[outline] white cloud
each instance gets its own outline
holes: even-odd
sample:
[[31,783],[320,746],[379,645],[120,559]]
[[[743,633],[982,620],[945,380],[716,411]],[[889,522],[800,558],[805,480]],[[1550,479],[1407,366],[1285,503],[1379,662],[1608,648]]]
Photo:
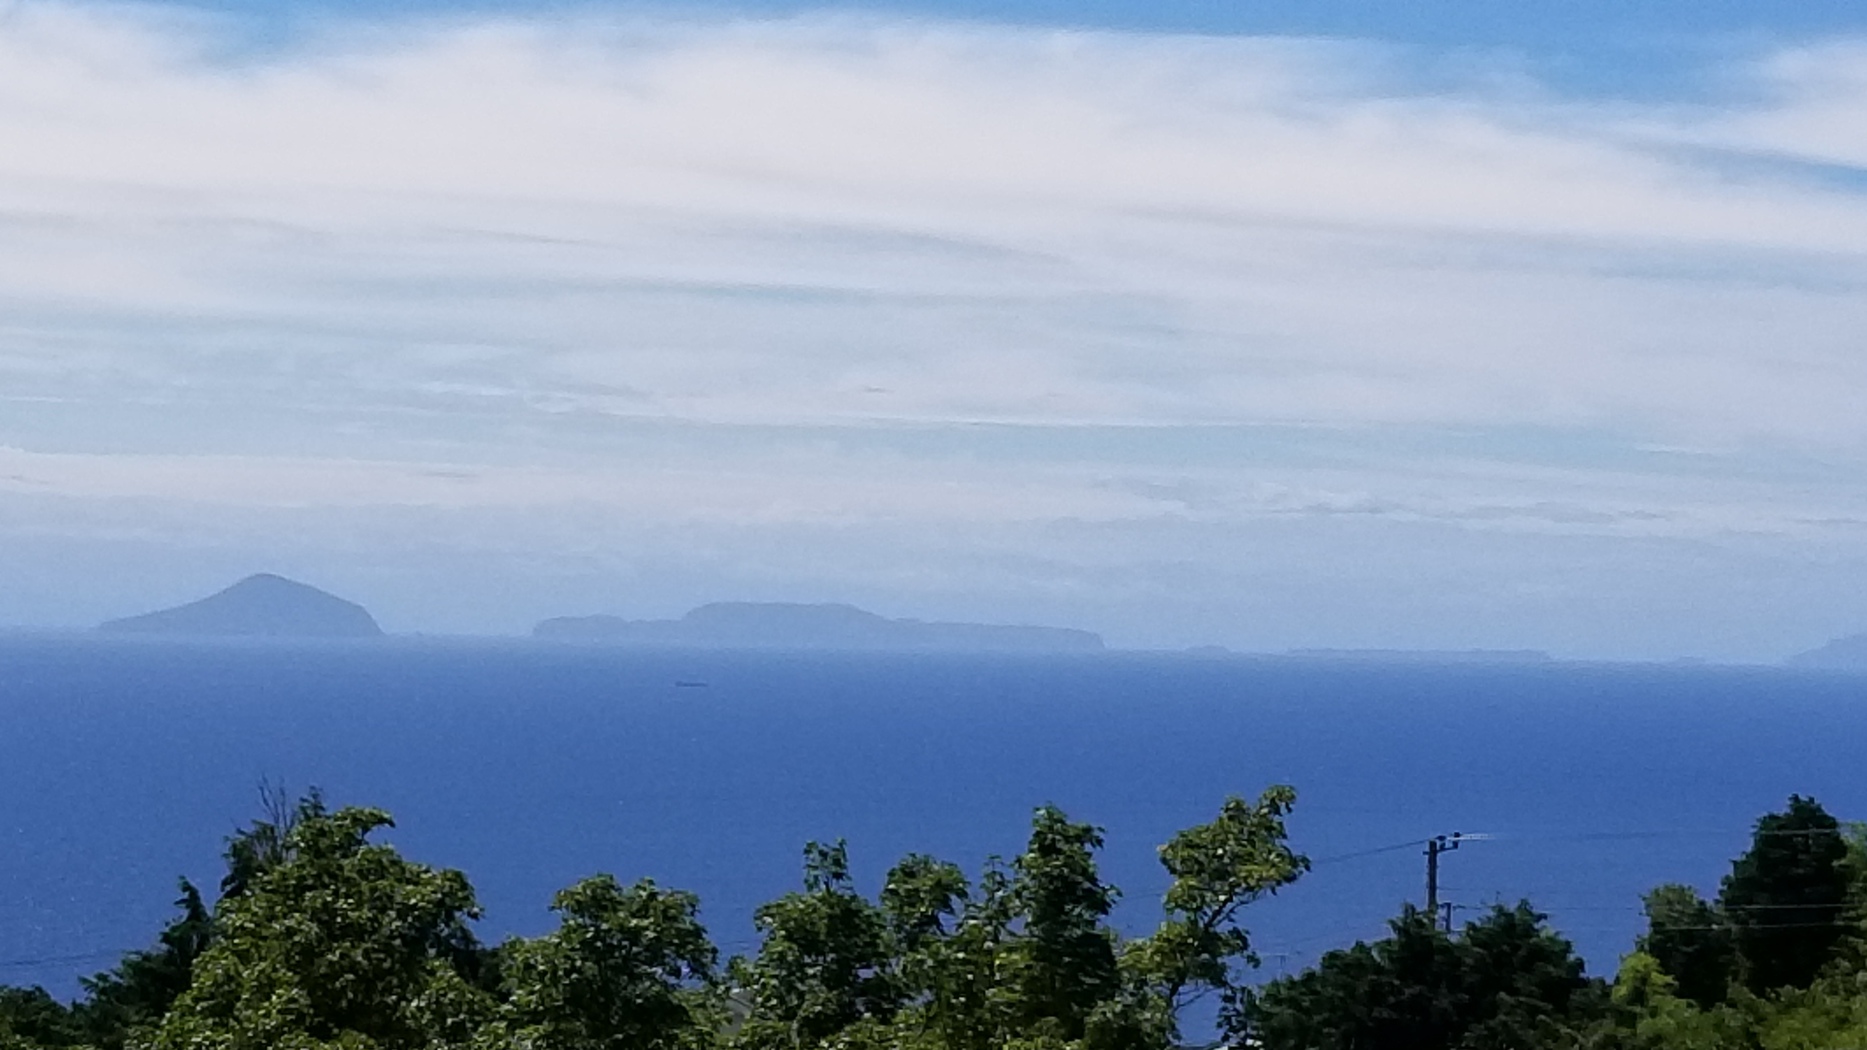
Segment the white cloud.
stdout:
[[[993,529],[1050,522],[1233,526],[1298,517],[1623,540],[1765,535],[1798,557],[1855,549],[1860,506],[1843,479],[1866,464],[1867,188],[1824,168],[1867,164],[1867,94],[1849,41],[1761,56],[1726,71],[1738,100],[1608,105],[1489,85],[1419,88],[1375,45],[1069,32],[821,16],[781,21],[611,21],[569,16],[336,25],[280,48],[242,48],[237,28],[170,10],[13,1],[0,7],[0,445],[0,490],[207,507],[426,508],[478,513],[596,507],[636,522],[908,530],[934,520],[977,554]],[[1212,464],[1186,458],[1209,427],[1284,427],[1293,436]],[[878,453],[897,428],[1021,424],[965,446]],[[1166,446],[1075,443],[1067,434],[1107,427],[1183,435]],[[1528,434],[1433,452],[1432,434]],[[1691,446],[1704,454],[1640,458],[1649,445]]]
[[[1656,432],[1726,421],[1733,435],[1861,440],[1860,420],[1822,392],[1863,379],[1854,346],[1867,217],[1862,195],[1752,177],[1676,156],[1665,134],[1630,140],[1624,118],[1514,100],[1408,95],[1406,84],[1357,81],[1359,48],[821,20],[667,26],[501,21],[342,32],[292,50],[217,60],[211,32],[117,10],[18,3],[0,31],[0,192],[11,233],[0,253],[0,287],[19,313],[119,317],[141,333],[103,336],[115,361],[166,341],[148,323],[237,325],[241,343],[389,357],[372,382],[404,390],[451,379],[446,361],[468,347],[512,389],[608,392],[602,407],[718,419],[940,418],[1190,420],[1626,422]],[[1763,399],[1733,413],[1728,399],[1761,383]],[[199,364],[171,345],[163,362],[185,373]],[[54,354],[16,339],[15,355]]]
[[1763,102],[1736,111],[1703,113],[1698,129],[1702,142],[1814,164],[1836,165],[1856,169],[1867,167],[1867,40],[1841,40],[1783,50],[1764,57],[1750,69],[1751,79]]

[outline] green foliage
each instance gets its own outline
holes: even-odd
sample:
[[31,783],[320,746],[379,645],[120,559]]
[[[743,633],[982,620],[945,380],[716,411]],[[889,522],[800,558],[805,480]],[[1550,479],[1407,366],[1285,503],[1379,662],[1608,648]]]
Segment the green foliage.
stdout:
[[26,989],[0,986],[0,1050],[35,1050],[40,1047],[64,1047],[80,1045],[82,1032],[78,1021],[71,1011],[40,987]]
[[1846,969],[1855,972],[1867,970],[1867,822],[1845,822],[1841,828],[1845,852],[1840,865],[1847,888],[1846,899],[1842,919],[1842,938],[1836,949],[1837,957],[1843,961]]
[[476,949],[467,923],[478,914],[473,892],[460,872],[435,870],[404,860],[390,847],[369,843],[369,834],[393,822],[380,810],[348,808],[332,813],[309,813],[282,839],[280,854],[220,905],[213,943],[196,963],[193,981],[155,1033],[157,1050],[308,1050],[317,1046],[395,1050],[465,1045],[493,1005],[457,969]]
[[693,895],[597,875],[557,894],[558,930],[486,952],[469,932],[478,909],[463,875],[411,863],[369,837],[391,821],[375,809],[329,810],[315,792],[292,804],[271,788],[262,792],[265,814],[228,840],[223,895],[212,913],[189,883],[157,946],[86,982],[89,999],[71,1011],[41,993],[12,992],[0,1024],[0,1050],[90,1042],[101,1050],[255,1050],[259,1048],[379,1050],[716,1050],[1160,1050],[1172,1041],[1183,994],[1233,988],[1233,965],[1253,962],[1239,909],[1299,876],[1308,862],[1287,848],[1283,823],[1295,794],[1280,786],[1253,803],[1230,798],[1214,822],[1182,832],[1160,850],[1172,882],[1161,927],[1149,938],[1125,942],[1107,922],[1119,894],[1097,871],[1102,832],[1047,805],[1035,811],[1027,848],[1007,864],[989,860],[975,887],[954,864],[912,854],[893,867],[874,903],[854,891],[844,844],[806,846],[803,887],[758,909],[762,948],[752,960],[734,960],[723,982]]
[[1624,959],[1613,984],[1612,997],[1618,1038],[1613,1043],[1634,1050],[1714,1050],[1749,1046],[1749,1024],[1742,1012],[1722,1006],[1703,1007],[1676,994],[1678,985],[1654,956],[1637,950]]
[[1072,821],[1053,805],[1037,809],[1027,850],[1013,861],[1009,900],[1021,921],[1021,935],[1012,942],[1001,972],[1011,989],[1015,1023],[1020,1030],[1064,1040],[1081,1039],[1097,1006],[1114,999],[1120,988],[1114,933],[1105,925],[1119,892],[1101,881],[1093,853],[1104,845],[1100,828]]
[[902,939],[901,975],[913,1001],[898,1025],[906,1045],[955,1050],[997,1050],[1015,1027],[1015,998],[1004,977],[1010,966],[1016,916],[1011,877],[996,859],[988,863],[975,890],[949,865],[910,858],[890,873],[883,895],[883,906],[913,935]]
[[745,1048],[797,1048],[818,1046],[834,1034],[864,1021],[887,1022],[904,999],[893,969],[894,954],[888,914],[853,891],[844,842],[829,845],[812,842],[805,847],[805,888],[762,906],[755,914],[755,924],[765,938],[756,959],[736,976],[751,996],[752,1010],[736,1041]]
[[964,874],[956,865],[919,854],[911,854],[896,865],[887,876],[880,898],[881,907],[897,944],[904,952],[912,952],[948,933],[947,924],[956,916],[969,894],[970,888]]
[[1121,959],[1132,980],[1140,984],[1160,1041],[1178,1037],[1177,1017],[1190,996],[1216,992],[1230,1001],[1238,999],[1236,965],[1257,966],[1247,931],[1237,922],[1241,909],[1295,881],[1309,868],[1309,860],[1289,848],[1284,820],[1295,804],[1295,790],[1280,784],[1264,791],[1254,804],[1237,797],[1228,798],[1215,821],[1181,831],[1159,850],[1160,860],[1173,880],[1162,903],[1168,916],[1152,936],[1127,948]]
[[1738,986],[1728,1001],[1706,1008],[1674,995],[1671,980],[1650,956],[1636,952],[1624,960],[1614,988],[1614,999],[1622,1014],[1613,1046],[1639,1050],[1860,1050],[1867,1047],[1867,975],[1849,974],[1820,978],[1805,989],[1785,989],[1770,997],[1759,997]]
[[503,951],[503,983],[508,996],[501,1021],[479,1037],[482,1045],[534,1048],[538,1050],[676,1050],[693,1044],[717,1023],[702,992],[712,979],[717,953],[697,919],[698,899],[690,893],[665,890],[646,880],[625,888],[609,875],[584,880],[554,897],[553,908],[561,917],[560,929],[538,939],[511,942]]
[[1674,982],[1677,994],[1707,1008],[1725,999],[1738,962],[1731,928],[1722,912],[1688,886],[1667,883],[1649,892],[1642,898],[1649,929],[1637,942],[1637,951],[1644,953]]
[[1180,1017],[1189,1001],[1217,993],[1227,1035],[1238,1044],[1283,1050],[1867,1050],[1867,828],[1844,829],[1812,800],[1793,795],[1785,812],[1764,816],[1713,904],[1684,885],[1661,885],[1644,897],[1647,928],[1610,986],[1587,978],[1571,947],[1527,904],[1495,908],[1453,936],[1409,908],[1383,939],[1331,952],[1311,969],[1253,990],[1242,979],[1256,961],[1243,909],[1299,879],[1310,864],[1286,842],[1294,791],[1277,785],[1253,800],[1228,798],[1213,821],[1179,832],[1158,851],[1170,879],[1159,926],[1146,938],[1124,939],[1109,923],[1119,892],[1097,870],[1102,831],[1047,805],[1035,811],[1027,848],[1007,863],[991,859],[973,884],[957,866],[916,853],[898,862],[873,902],[854,890],[844,843],[806,846],[803,887],[758,909],[761,950],[720,973],[693,894],[596,875],[556,895],[557,930],[487,951],[470,933],[478,906],[463,875],[410,862],[370,837],[391,822],[376,809],[329,810],[315,793],[293,803],[268,788],[264,816],[228,840],[223,896],[211,911],[188,882],[155,946],[84,982],[86,999],[68,1007],[38,989],[0,989],[0,1050],[723,1050],[1167,1050],[1181,1040]]
[[1741,978],[1751,991],[1761,993],[1780,988],[1807,988],[1837,953],[1844,940],[1843,918],[1850,894],[1848,850],[1837,821],[1812,799],[1792,794],[1785,812],[1766,815],[1757,822],[1751,848],[1733,863],[1731,872],[1723,881],[1719,902],[1732,928]]
[[222,898],[240,897],[265,872],[288,861],[294,849],[292,837],[294,831],[301,823],[321,819],[327,815],[327,807],[320,792],[315,787],[296,802],[292,801],[283,788],[263,781],[259,788],[262,816],[228,838],[224,855],[226,871],[221,883]]
[[1544,927],[1545,917],[1523,903],[1514,908],[1496,907],[1454,938],[1436,929],[1429,917],[1410,907],[1392,923],[1389,938],[1326,954],[1314,968],[1238,996],[1238,1006],[1228,1017],[1231,1036],[1273,1050],[1308,1050],[1339,1047],[1360,1050],[1413,1050],[1424,1047],[1524,1049],[1573,1045],[1607,1013],[1606,989],[1583,976],[1583,965],[1569,943]]
[[1151,938],[1125,943],[1107,921],[1119,892],[1100,878],[1095,856],[1103,841],[1100,830],[1047,805],[1035,811],[1027,848],[1007,865],[989,862],[976,887],[952,864],[914,854],[890,871],[876,906],[853,893],[841,844],[807,849],[805,891],[770,904],[758,914],[766,939],[756,961],[739,966],[735,980],[750,992],[753,1012],[735,1039],[739,1047],[891,1048],[905,1050],[1150,1050],[1172,1041],[1181,994],[1190,988],[1231,988],[1233,962],[1249,959],[1249,939],[1237,922],[1240,908],[1294,879],[1308,864],[1285,846],[1282,819],[1295,799],[1289,788],[1273,788],[1255,804],[1229,799],[1215,822],[1184,832],[1162,848],[1162,861],[1175,880],[1165,903],[1168,918]]
[[174,1003],[191,986],[194,964],[206,950],[212,938],[212,919],[198,889],[186,880],[180,880],[181,895],[174,904],[182,913],[160,932],[157,948],[127,954],[117,967],[82,981],[88,999],[74,1011],[86,1033],[86,1042],[103,1050],[123,1048],[133,1031],[158,1024]]
[[1585,978],[1583,961],[1575,954],[1571,943],[1545,927],[1546,917],[1522,901],[1514,908],[1495,907],[1485,918],[1466,927],[1460,939],[1468,1001],[1479,1005],[1479,1015],[1465,1041],[1472,1046],[1530,1046],[1591,1022],[1606,1007],[1607,989],[1603,983]]

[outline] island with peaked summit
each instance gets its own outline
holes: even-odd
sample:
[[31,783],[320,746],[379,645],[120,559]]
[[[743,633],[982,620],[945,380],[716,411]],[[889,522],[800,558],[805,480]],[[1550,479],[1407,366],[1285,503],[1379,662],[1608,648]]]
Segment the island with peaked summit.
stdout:
[[248,576],[223,590],[200,600],[141,615],[108,621],[97,628],[106,633],[207,637],[319,638],[329,639],[378,637],[384,633],[366,608],[312,586],[269,573]]
[[1806,669],[1825,670],[1867,671],[1867,634],[1855,634],[1836,638],[1817,648],[1793,655],[1784,661],[1787,666]]
[[1102,637],[1089,631],[1065,628],[891,619],[845,604],[718,602],[700,606],[673,620],[637,620],[601,615],[546,619],[532,630],[535,638],[563,641],[725,648],[1008,652],[1096,652],[1105,649]]

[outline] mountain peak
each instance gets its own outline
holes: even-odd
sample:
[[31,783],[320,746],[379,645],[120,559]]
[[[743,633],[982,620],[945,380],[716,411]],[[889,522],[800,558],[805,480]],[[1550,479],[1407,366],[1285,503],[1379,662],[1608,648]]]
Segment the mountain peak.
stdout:
[[1815,649],[1793,655],[1785,662],[1790,666],[1815,669],[1852,670],[1867,670],[1867,634],[1856,634],[1836,638]]
[[315,587],[271,573],[255,573],[214,594],[180,606],[107,622],[98,628],[105,632],[198,636],[220,636],[330,638],[374,637],[383,633],[367,609]]
[[1065,628],[937,622],[889,618],[843,603],[717,602],[695,608],[677,620],[632,621],[612,616],[558,617],[536,625],[533,636],[562,640],[724,648],[1042,652],[1081,652],[1102,650],[1102,638],[1090,632]]

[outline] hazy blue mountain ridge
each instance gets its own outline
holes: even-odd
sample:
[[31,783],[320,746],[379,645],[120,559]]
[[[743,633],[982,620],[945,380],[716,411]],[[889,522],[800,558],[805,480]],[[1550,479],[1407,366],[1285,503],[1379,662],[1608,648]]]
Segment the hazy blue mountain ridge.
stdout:
[[191,636],[240,636],[290,638],[363,638],[383,635],[379,625],[364,607],[319,589],[272,574],[261,573],[247,577],[214,595],[179,606],[106,622],[97,628],[103,632]]
[[1820,647],[1791,656],[1785,662],[1788,666],[1816,669],[1867,670],[1867,632],[1833,639]]
[[1512,664],[1535,664],[1552,662],[1554,658],[1547,651],[1531,649],[1487,649],[1441,650],[1308,648],[1290,649],[1284,654],[1291,658],[1324,660],[1437,664],[1497,663]]
[[703,605],[674,620],[635,620],[605,615],[545,619],[533,629],[534,637],[554,640],[740,648],[848,649],[1031,652],[1100,651],[1104,641],[1092,632],[1067,628],[891,619],[845,604],[723,602]]

